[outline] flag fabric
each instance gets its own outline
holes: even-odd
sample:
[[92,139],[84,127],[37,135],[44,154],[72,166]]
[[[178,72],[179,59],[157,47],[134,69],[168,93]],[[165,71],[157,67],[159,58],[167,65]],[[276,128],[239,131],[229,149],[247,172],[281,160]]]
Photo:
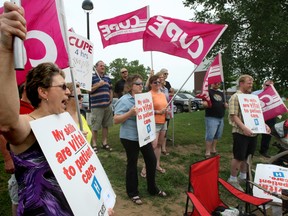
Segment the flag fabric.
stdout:
[[142,39],[144,30],[147,23],[149,19],[149,5],[140,9],[131,12],[126,14],[120,15],[110,19],[103,20],[97,23],[98,29],[99,30],[102,42],[104,48],[110,45],[127,42],[139,39]]
[[[22,0],[22,6],[25,10],[25,16],[27,23],[27,34],[26,39],[24,42],[24,50],[26,50],[25,67],[24,71],[17,71],[17,81],[18,85],[24,82],[26,78],[26,75],[31,68],[36,66],[41,63],[46,62],[52,62],[57,64],[61,68],[66,68],[69,64],[67,51],[65,46],[64,37],[62,34],[61,27],[59,27],[63,25],[58,12],[57,7],[59,10],[59,0],[32,1],[28,0]],[[0,13],[3,13],[3,8],[1,8]]]
[[287,108],[276,90],[273,85],[271,85],[265,89],[262,93],[258,94],[258,96],[260,100],[262,110],[264,118],[265,121],[277,117],[277,116],[287,112],[288,111]]
[[218,53],[214,60],[208,69],[206,73],[208,73],[208,85],[216,83],[223,82],[224,80],[223,72],[222,61],[222,57],[221,53]]
[[220,82],[223,82],[224,80],[222,62],[221,53],[218,53],[218,54],[213,61],[207,71],[205,75],[203,83],[202,90],[201,94],[199,94],[195,97],[201,98],[206,101],[207,101],[208,105],[208,107],[211,107],[211,101],[209,95],[209,85]]
[[143,51],[158,51],[183,58],[185,58],[193,62],[194,64],[199,65],[213,46],[217,41],[227,27],[227,25],[210,24],[185,21],[177,19],[161,16],[157,15],[150,18],[146,26],[143,36]]

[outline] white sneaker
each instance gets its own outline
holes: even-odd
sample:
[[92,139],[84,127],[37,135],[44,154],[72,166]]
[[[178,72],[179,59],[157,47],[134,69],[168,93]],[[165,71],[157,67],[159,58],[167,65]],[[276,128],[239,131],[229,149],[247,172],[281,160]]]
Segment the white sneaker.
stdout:
[[243,188],[240,186],[238,181],[236,181],[238,180],[234,181],[229,178],[227,181],[229,183],[236,188],[241,191],[244,192]]

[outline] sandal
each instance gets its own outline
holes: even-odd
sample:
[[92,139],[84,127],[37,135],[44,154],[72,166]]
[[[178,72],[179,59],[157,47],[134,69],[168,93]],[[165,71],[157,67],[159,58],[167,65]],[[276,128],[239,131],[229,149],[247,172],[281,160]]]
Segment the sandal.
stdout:
[[205,153],[205,157],[204,155],[205,159],[211,158],[212,157],[211,154],[207,154],[207,156]]
[[112,148],[107,144],[103,144],[102,147],[103,149],[108,151],[112,151]]
[[167,197],[167,194],[163,191],[160,190],[158,194],[156,194],[160,197]]
[[138,205],[142,205],[143,203],[140,198],[139,196],[135,196],[131,198],[132,202],[133,202]]
[[146,178],[146,169],[145,172],[143,168],[140,173],[140,176],[144,178]]
[[163,174],[166,173],[166,170],[162,168],[156,168],[156,170]]
[[92,148],[97,155],[98,151],[97,146],[92,146]]
[[162,154],[166,156],[170,155],[168,154],[170,153],[166,151],[162,151]]

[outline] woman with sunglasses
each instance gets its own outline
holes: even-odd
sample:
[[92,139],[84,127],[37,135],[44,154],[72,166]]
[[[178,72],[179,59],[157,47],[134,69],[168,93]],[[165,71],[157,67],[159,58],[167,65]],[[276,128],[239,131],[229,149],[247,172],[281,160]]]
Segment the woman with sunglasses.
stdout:
[[17,211],[17,215],[73,215],[72,211],[46,159],[37,141],[29,123],[34,120],[53,114],[59,114],[65,112],[67,102],[70,92],[65,83],[64,74],[58,67],[51,63],[42,63],[28,72],[26,79],[26,90],[27,96],[35,110],[31,113],[26,115],[19,115],[19,99],[16,81],[16,74],[13,64],[13,39],[14,35],[22,39],[26,38],[26,21],[23,16],[24,12],[23,8],[9,2],[4,2],[4,12],[0,17],[0,89],[2,93],[0,95],[0,100],[6,103],[0,103],[0,131],[10,144],[11,155],[15,165],[15,174],[19,187],[19,203]]
[[[72,117],[74,121],[78,124],[79,124],[79,122],[77,110],[77,106],[75,97],[79,98],[78,99],[79,105],[79,108],[83,100],[83,96],[81,93],[80,85],[77,82],[76,87],[76,94],[74,94],[73,83],[67,83],[67,87],[71,93],[67,102],[67,105],[66,110]],[[84,116],[81,113],[81,119],[83,127],[83,133],[85,136],[89,144],[91,144],[92,137],[92,133],[88,124]],[[97,153],[97,151],[94,152]],[[91,145],[94,146],[96,145]]]
[[[159,76],[155,75],[154,75],[149,78],[149,85],[148,87],[151,93],[153,102],[155,119],[156,125],[156,138],[152,143],[152,144],[157,161],[157,163],[156,170],[163,174],[167,171],[160,166],[161,147],[165,139],[165,135],[167,128],[166,118],[167,108],[167,104],[168,106],[167,100],[165,94],[161,92],[161,84]],[[146,176],[146,172],[145,167],[144,167],[141,172],[141,176],[145,178]]]
[[127,158],[126,177],[126,191],[128,195],[132,200],[135,204],[140,205],[142,204],[138,189],[138,175],[137,166],[139,151],[142,153],[147,170],[147,186],[148,192],[152,195],[157,195],[161,197],[167,196],[165,192],[158,189],[155,182],[156,164],[156,159],[151,142],[140,148],[138,140],[138,135],[136,119],[137,111],[135,107],[135,94],[142,93],[143,87],[143,78],[139,75],[132,75],[126,80],[124,94],[115,104],[115,109],[114,120],[115,124],[121,124],[120,131],[120,140],[122,144],[125,149]]

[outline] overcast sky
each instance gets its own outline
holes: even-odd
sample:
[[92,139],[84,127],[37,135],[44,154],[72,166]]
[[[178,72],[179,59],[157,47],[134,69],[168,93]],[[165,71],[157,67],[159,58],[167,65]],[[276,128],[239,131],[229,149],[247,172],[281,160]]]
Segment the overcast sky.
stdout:
[[[107,64],[108,64],[117,58],[127,58],[128,62],[135,60],[137,60],[146,67],[151,65],[151,57],[150,52],[144,52],[142,46],[142,40],[138,40],[130,42],[111,45],[103,49],[99,32],[97,26],[97,22],[136,10],[145,6],[149,5],[150,9],[150,17],[157,15],[161,15],[186,20],[188,21],[193,15],[189,8],[185,8],[181,0],[106,0],[100,1],[92,0],[94,5],[94,9],[90,15],[90,39],[94,44],[94,62],[101,59]],[[153,66],[156,73],[162,68],[167,68],[169,72],[168,80],[174,88],[180,88],[193,70],[194,68],[194,64],[188,60],[158,52],[153,52]],[[65,11],[66,15],[68,28],[73,27],[76,33],[87,37],[87,28],[86,15],[82,9],[82,0],[72,1],[64,0]],[[191,91],[194,89],[194,82],[192,76],[184,87],[184,89]]]
[[[94,63],[98,60],[103,60],[107,65],[117,58],[127,58],[128,62],[135,60],[137,60],[146,67],[151,66],[151,57],[150,52],[144,52],[142,46],[142,40],[138,40],[130,42],[111,45],[103,49],[101,40],[97,26],[97,22],[130,12],[148,5],[150,6],[150,17],[157,15],[161,15],[189,21],[188,20],[194,16],[191,11],[183,6],[182,0],[100,0],[92,0],[94,5],[94,9],[90,15],[90,39],[94,45]],[[158,52],[153,52],[153,66],[156,73],[162,68],[167,68],[169,72],[168,80],[174,88],[179,89],[194,69],[194,64],[188,60]],[[67,25],[68,28],[72,27],[76,33],[85,37],[87,36],[87,29],[86,14],[82,8],[82,4],[83,0],[63,0],[65,9]],[[192,76],[184,87],[185,90],[193,91],[194,87],[194,83]],[[5,0],[1,0],[1,6]]]

